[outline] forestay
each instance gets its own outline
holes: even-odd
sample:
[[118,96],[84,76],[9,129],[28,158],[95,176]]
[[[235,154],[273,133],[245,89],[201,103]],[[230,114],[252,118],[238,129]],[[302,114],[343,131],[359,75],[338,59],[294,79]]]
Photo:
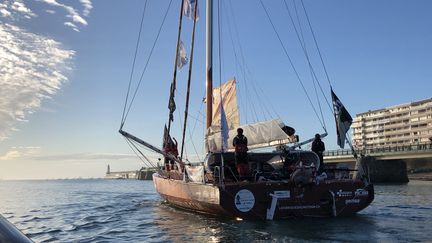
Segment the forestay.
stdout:
[[[286,125],[278,119],[274,119],[269,121],[250,124],[239,126],[244,130],[244,134],[248,140],[248,147],[249,149],[265,147],[291,143],[295,141],[295,137],[290,136],[281,129]],[[207,136],[206,146],[209,152],[221,152],[221,145],[222,141],[220,132],[216,132]],[[237,128],[230,129],[229,134],[228,151],[233,151],[234,149],[232,141],[237,134]]]

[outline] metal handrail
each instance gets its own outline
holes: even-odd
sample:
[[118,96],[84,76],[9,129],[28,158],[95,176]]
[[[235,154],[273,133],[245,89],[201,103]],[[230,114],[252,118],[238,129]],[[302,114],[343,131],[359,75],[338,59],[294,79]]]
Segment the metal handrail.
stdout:
[[[428,151],[432,150],[432,143],[416,143],[418,144],[405,145],[387,146],[369,147],[360,149],[356,149],[357,154],[369,155],[387,153],[398,153],[409,152]],[[322,154],[325,156],[335,156],[352,155],[352,151],[347,149],[342,149],[344,150],[332,150],[326,151]]]

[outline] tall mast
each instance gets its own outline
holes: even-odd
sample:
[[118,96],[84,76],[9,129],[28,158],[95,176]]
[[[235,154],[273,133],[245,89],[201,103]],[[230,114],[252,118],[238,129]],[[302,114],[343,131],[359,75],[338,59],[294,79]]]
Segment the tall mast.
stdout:
[[213,0],[206,0],[206,102],[207,107],[206,112],[206,126],[207,130],[211,125],[212,121],[212,102],[213,104],[212,98],[213,86],[212,82],[213,78],[212,67],[213,45],[213,41],[212,37],[213,33],[213,26],[212,22],[213,16]]

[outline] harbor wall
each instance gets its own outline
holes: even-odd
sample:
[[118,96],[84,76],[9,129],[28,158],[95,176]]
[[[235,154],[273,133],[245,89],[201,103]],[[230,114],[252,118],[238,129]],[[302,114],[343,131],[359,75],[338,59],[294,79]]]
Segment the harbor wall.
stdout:
[[136,171],[129,171],[107,172],[105,176],[105,179],[126,179],[145,180],[152,180],[152,174],[156,171],[154,170],[138,170]]

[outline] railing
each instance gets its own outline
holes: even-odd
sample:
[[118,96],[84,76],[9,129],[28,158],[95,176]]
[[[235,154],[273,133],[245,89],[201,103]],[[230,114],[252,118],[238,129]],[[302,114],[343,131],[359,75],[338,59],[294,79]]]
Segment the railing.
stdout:
[[[406,153],[424,151],[431,151],[432,153],[432,143],[422,144],[418,143],[420,144],[405,145],[391,146],[384,146],[368,148],[358,149],[356,150],[357,154],[369,155],[387,153]],[[352,151],[348,149],[345,149],[341,150],[335,150],[325,151],[322,155],[326,157],[335,156],[341,156],[352,155]]]

